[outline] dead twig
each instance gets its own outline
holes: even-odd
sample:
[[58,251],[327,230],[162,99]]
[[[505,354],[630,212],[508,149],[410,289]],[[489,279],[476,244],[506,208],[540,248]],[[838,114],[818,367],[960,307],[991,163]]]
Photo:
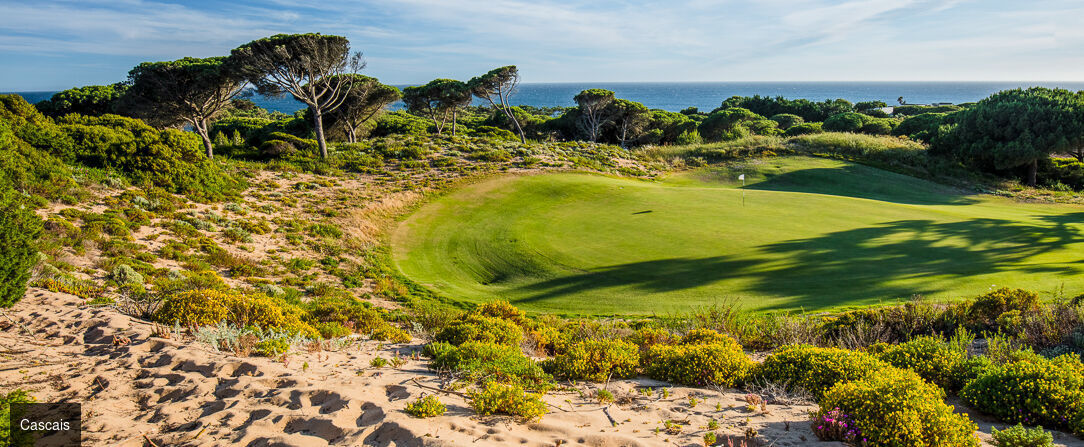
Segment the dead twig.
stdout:
[[34,334],[21,322],[18,322],[11,318],[6,312],[0,311],[0,315],[1,314],[10,322],[15,325],[17,325],[32,338],[36,338]]
[[421,384],[415,377],[410,380],[417,386],[434,391],[450,394],[457,395],[466,398],[470,396],[465,393],[450,390],[446,390],[435,387],[430,386]]
[[0,369],[0,372],[4,372],[18,370],[22,369],[37,368],[57,365],[62,364],[67,362],[64,361],[57,362],[47,362],[39,364],[33,365],[29,364],[25,365]]
[[618,425],[616,421],[608,411],[608,409],[610,405],[606,405],[608,406],[602,408],[602,410],[605,415],[608,419],[611,424],[612,427],[616,427]]

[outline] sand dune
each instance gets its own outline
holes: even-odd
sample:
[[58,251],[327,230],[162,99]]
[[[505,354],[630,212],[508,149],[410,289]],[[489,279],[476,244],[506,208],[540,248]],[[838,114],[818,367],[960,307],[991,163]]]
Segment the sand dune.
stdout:
[[[607,385],[619,402],[603,406],[590,398],[595,385],[580,385],[546,395],[551,411],[539,421],[522,423],[506,417],[477,417],[461,395],[436,392],[449,409],[444,416],[426,419],[413,418],[403,411],[407,403],[441,386],[441,378],[427,369],[424,360],[408,360],[399,368],[369,368],[373,357],[410,356],[421,344],[391,345],[364,340],[343,350],[291,354],[285,361],[230,355],[190,339],[155,337],[152,325],[121,314],[114,309],[83,307],[79,298],[32,288],[26,298],[6,313],[12,320],[0,319],[0,389],[25,388],[42,401],[70,401],[84,403],[84,445],[144,446],[207,445],[283,446],[365,445],[382,446],[509,445],[544,446],[570,445],[605,446],[701,445],[708,421],[716,418],[722,446],[728,434],[737,442],[755,431],[758,445],[839,445],[818,442],[808,427],[807,414],[816,406],[769,403],[766,413],[746,408],[742,391],[673,387],[663,399],[662,383],[645,380],[615,382]],[[1082,441],[1060,434],[1063,445],[1080,446]],[[646,386],[660,387],[648,396],[636,391]],[[663,421],[673,421],[678,430],[668,433]],[[699,401],[691,407],[690,395]]]

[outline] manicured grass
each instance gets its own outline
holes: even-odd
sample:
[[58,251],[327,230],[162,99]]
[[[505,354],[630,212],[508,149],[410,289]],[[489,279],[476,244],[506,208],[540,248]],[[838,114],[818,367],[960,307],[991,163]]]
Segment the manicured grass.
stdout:
[[[502,297],[527,310],[571,314],[663,314],[735,299],[751,310],[815,310],[871,304],[920,294],[930,298],[950,299],[977,295],[996,285],[1028,288],[1051,295],[1062,286],[1069,296],[1084,291],[1084,208],[1078,206],[1026,204],[990,196],[968,195],[940,185],[860,165],[819,158],[797,157],[760,159],[737,166],[694,171],[653,182],[580,174],[552,174],[498,178],[462,188],[425,206],[402,223],[393,236],[394,260],[407,276],[453,298],[480,303]],[[740,172],[747,177],[745,206],[737,177]]]

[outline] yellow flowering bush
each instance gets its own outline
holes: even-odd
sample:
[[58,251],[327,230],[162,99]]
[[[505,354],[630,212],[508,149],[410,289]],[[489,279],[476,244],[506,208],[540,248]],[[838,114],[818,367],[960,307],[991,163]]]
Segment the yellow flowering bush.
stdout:
[[303,312],[295,306],[262,294],[244,294],[233,291],[226,291],[214,289],[200,289],[180,292],[166,297],[154,315],[154,319],[164,324],[173,324],[177,322],[184,326],[202,326],[213,325],[226,321],[238,327],[255,327],[278,330],[315,338],[319,336],[319,332],[310,325],[302,320]]
[[436,335],[435,339],[457,345],[470,341],[476,341],[489,342],[507,345],[518,345],[524,336],[521,327],[509,320],[476,314],[470,314],[465,318],[450,325],[442,330]]
[[302,320],[303,312],[295,306],[263,294],[248,294],[228,293],[225,302],[228,310],[227,321],[241,327],[248,327],[253,326],[265,329],[273,329],[302,335],[309,338],[319,338],[319,332],[312,326]]
[[756,377],[785,385],[790,388],[800,388],[808,391],[818,398],[836,384],[861,379],[874,372],[892,367],[869,353],[835,348],[822,348],[809,345],[788,345],[779,349],[765,359],[752,373]]
[[400,328],[385,322],[386,323],[373,329],[369,335],[373,340],[384,341],[395,343],[406,343],[411,341],[412,337],[407,332]]
[[201,289],[182,292],[166,297],[154,315],[156,321],[169,325],[177,323],[183,326],[199,326],[214,325],[226,319],[228,313],[227,304],[232,298],[230,293],[212,289]]
[[898,368],[910,369],[923,378],[949,391],[956,391],[965,384],[957,382],[955,374],[958,365],[966,359],[966,352],[939,337],[921,336],[904,343],[895,345],[879,344],[871,347],[870,352],[875,354],[879,358]]
[[446,411],[446,407],[435,395],[428,395],[410,403],[405,407],[405,411],[414,417],[423,418],[433,417],[443,415]]
[[481,390],[469,393],[472,408],[479,414],[483,415],[502,414],[512,415],[524,420],[538,420],[546,413],[546,406],[541,398],[541,394],[526,392],[519,386],[490,382]]
[[526,314],[521,310],[513,306],[509,302],[502,300],[498,300],[486,303],[477,307],[474,313],[485,316],[507,320],[521,326],[525,326],[527,322]]
[[826,409],[836,409],[852,418],[863,440],[871,446],[914,447],[934,447],[949,446],[960,447],[979,446],[979,441],[974,434],[978,427],[964,414],[955,414],[952,407],[943,402],[944,392],[939,388],[925,381],[914,372],[889,367],[857,380],[841,383],[826,391],[820,403],[822,409],[813,420],[822,419]]
[[635,377],[639,363],[639,350],[637,346],[627,342],[616,340],[585,340],[572,345],[565,351],[546,363],[547,369],[555,375],[563,378],[601,382],[613,379]]
[[645,373],[650,377],[660,380],[687,385],[703,386],[711,384],[732,387],[743,383],[753,364],[735,341],[731,340],[724,343],[684,345],[657,345],[651,348],[646,356],[650,363],[645,365]]
[[1084,435],[1084,366],[1078,356],[1069,354],[1051,360],[1035,356],[1004,365],[993,366],[965,387],[960,393],[961,398],[970,405],[981,411],[995,415],[1009,423],[1018,423],[1070,429],[1079,435]]

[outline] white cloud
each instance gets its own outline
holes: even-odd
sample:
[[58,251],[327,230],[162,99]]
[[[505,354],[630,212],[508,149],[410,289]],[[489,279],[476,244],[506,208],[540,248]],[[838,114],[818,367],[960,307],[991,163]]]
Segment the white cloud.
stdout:
[[1084,78],[1079,48],[1084,47],[1084,29],[1078,25],[1084,9],[1067,0],[1049,0],[1026,4],[1002,0],[681,0],[665,2],[600,0],[588,3],[557,0],[271,0],[264,5],[172,4],[149,0],[58,0],[32,3],[0,0],[5,19],[0,24],[0,51],[60,55],[78,53],[156,59],[222,54],[247,40],[281,32],[321,32],[347,35],[370,62],[369,73],[391,82],[417,82],[439,77],[467,77],[497,65],[518,64],[527,81],[743,80],[948,79],[1010,79],[1024,76]]

